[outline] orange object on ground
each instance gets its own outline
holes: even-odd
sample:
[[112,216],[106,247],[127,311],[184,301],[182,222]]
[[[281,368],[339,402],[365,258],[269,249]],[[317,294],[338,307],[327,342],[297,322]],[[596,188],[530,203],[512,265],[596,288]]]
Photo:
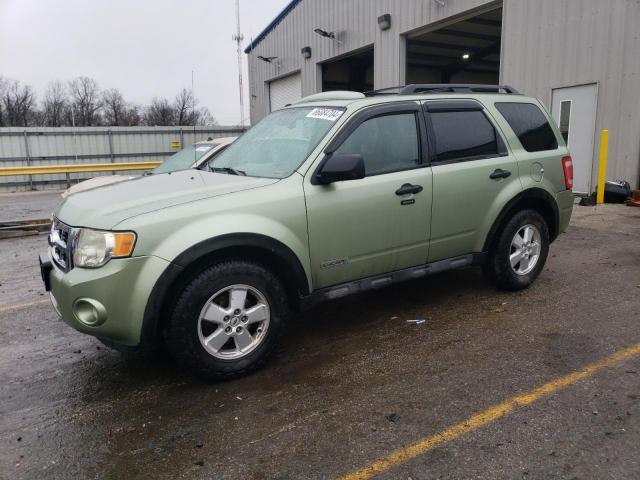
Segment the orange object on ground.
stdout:
[[635,190],[633,191],[632,192],[632,197],[628,199],[627,198],[626,204],[629,206],[640,206],[640,190]]

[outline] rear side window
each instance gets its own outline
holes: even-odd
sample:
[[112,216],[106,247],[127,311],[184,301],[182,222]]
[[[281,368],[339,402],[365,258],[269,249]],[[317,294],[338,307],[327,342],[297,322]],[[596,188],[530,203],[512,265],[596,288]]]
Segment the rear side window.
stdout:
[[435,138],[436,162],[456,160],[460,161],[497,156],[505,152],[503,144],[497,135],[493,126],[480,109],[472,111],[453,111],[431,112],[430,116]]
[[549,150],[554,150],[558,148],[558,144],[552,128],[549,124],[545,116],[537,105],[526,103],[520,103],[500,102],[495,104],[496,107],[509,124],[517,136],[525,150],[529,152],[533,152]]

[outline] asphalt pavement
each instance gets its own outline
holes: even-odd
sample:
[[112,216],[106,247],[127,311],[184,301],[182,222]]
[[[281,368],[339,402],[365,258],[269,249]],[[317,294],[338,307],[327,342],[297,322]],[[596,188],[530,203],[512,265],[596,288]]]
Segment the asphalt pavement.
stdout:
[[57,205],[62,200],[61,191],[54,191],[21,192],[5,193],[0,193],[0,223],[18,221],[48,219]]
[[433,479],[638,479],[640,474],[640,209],[611,205],[576,208],[569,230],[552,245],[546,268],[531,289],[515,293],[499,292],[485,282],[477,269],[459,270],[322,305],[292,321],[277,355],[266,367],[249,377],[222,383],[204,383],[179,368],[161,352],[124,354],[109,350],[98,341],[74,331],[56,318],[40,282],[36,253],[47,247],[45,235],[0,240],[0,478],[195,479],[305,479],[344,478]]

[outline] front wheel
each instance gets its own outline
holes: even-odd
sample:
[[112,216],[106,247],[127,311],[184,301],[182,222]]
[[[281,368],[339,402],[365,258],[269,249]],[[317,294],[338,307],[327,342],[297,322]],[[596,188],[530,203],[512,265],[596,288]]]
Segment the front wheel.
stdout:
[[489,254],[488,261],[484,269],[486,276],[500,287],[506,290],[520,290],[528,287],[535,281],[545,264],[549,248],[549,229],[544,219],[538,212],[531,210],[523,210],[515,214],[503,227]]
[[174,358],[200,376],[209,379],[228,379],[246,374],[256,369],[264,363],[274,348],[288,310],[284,288],[277,277],[260,265],[240,260],[230,260],[213,265],[192,279],[187,285],[178,299],[172,315],[164,331],[165,340]]

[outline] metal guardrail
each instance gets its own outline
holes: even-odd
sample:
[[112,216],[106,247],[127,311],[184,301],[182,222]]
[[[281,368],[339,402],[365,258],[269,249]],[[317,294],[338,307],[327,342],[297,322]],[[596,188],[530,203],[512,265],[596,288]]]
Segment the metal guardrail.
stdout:
[[30,235],[36,235],[40,233],[49,231],[51,227],[51,223],[50,219],[38,219],[36,220],[28,220],[9,222],[4,222],[0,223],[0,240],[8,238],[20,237]]
[[85,164],[57,165],[24,166],[16,167],[0,167],[0,176],[34,175],[45,174],[66,174],[84,172],[124,171],[135,170],[144,170],[156,168],[162,162],[133,162],[111,163]]
[[[161,161],[179,151],[180,147],[188,146],[202,140],[241,135],[246,128],[234,126],[188,127],[172,127],[168,126],[156,127],[94,127],[0,127],[0,191],[34,190],[42,186],[62,188],[67,183],[85,180],[93,175],[86,170],[74,170],[69,173],[47,175],[43,170],[7,170],[4,168],[51,166],[65,166],[71,164],[89,164]],[[93,170],[107,175],[110,169]],[[60,170],[51,170],[46,173],[58,173]],[[148,168],[137,165],[131,169]],[[115,170],[124,170],[119,167],[114,167]]]

